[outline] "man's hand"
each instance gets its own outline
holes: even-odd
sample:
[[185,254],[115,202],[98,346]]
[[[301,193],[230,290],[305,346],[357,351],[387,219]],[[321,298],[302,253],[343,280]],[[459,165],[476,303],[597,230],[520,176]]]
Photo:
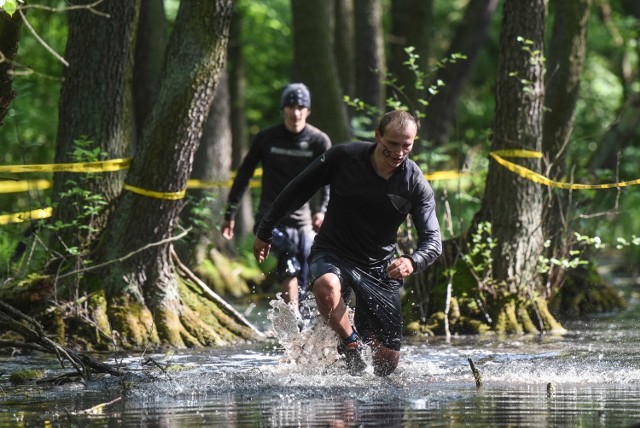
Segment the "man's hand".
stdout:
[[313,229],[316,233],[318,232],[324,220],[324,214],[322,213],[316,213],[313,217],[312,221],[312,225]]
[[235,221],[233,220],[225,220],[222,224],[221,229],[221,233],[224,238],[228,240],[232,239],[234,235],[233,229],[234,231]]
[[387,267],[387,271],[390,277],[396,279],[401,279],[406,277],[413,273],[414,269],[410,259],[406,257],[401,257],[392,261],[390,265]]
[[254,242],[253,250],[254,252],[254,256],[259,263],[264,262],[269,254],[271,246],[271,244],[267,242],[263,241],[258,238],[256,238]]

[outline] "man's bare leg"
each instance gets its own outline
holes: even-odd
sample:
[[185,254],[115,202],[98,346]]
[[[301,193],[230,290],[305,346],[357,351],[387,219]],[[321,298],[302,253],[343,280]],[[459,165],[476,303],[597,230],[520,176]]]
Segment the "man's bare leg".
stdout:
[[299,307],[299,292],[298,281],[296,277],[290,277],[284,279],[281,284],[282,296],[284,301],[290,305],[294,313],[297,317],[301,318]]
[[335,274],[327,273],[318,278],[313,284],[313,291],[315,295],[318,311],[340,338],[344,339],[350,336],[353,331],[346,306],[342,298],[341,291],[341,284],[339,279]]
[[[344,339],[350,336],[353,330],[348,314],[347,308],[342,298],[341,291],[341,285],[338,277],[332,273],[327,273],[316,280],[313,285],[313,290],[316,297],[318,310],[323,317],[340,338]],[[373,356],[374,372],[380,376],[386,376],[395,370],[399,362],[400,352],[386,347],[379,343],[377,339],[373,338],[370,340],[373,351]]]
[[341,339],[342,343],[338,348],[338,352],[344,355],[347,369],[352,375],[359,375],[366,369],[367,365],[363,359],[361,353],[362,349],[361,344],[356,335],[352,336],[354,332],[348,313],[348,309],[342,298],[341,285],[339,278],[335,274],[327,273],[318,278],[313,285],[313,289],[316,299],[318,311],[328,324]]
[[379,376],[387,376],[395,370],[399,362],[400,352],[386,347],[375,339],[371,341],[371,346],[373,350],[373,357],[374,373]]

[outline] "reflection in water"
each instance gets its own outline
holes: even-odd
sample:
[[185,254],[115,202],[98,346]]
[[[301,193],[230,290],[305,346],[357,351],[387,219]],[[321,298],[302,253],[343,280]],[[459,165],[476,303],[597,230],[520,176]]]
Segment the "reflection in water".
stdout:
[[[640,362],[637,357],[640,335],[634,319],[606,318],[568,325],[569,334],[563,336],[469,337],[407,339],[398,371],[386,378],[377,377],[369,370],[359,377],[348,376],[335,351],[336,338],[324,325],[315,324],[300,332],[286,306],[275,300],[268,315],[276,338],[266,343],[251,344],[241,348],[219,349],[150,356],[168,369],[164,372],[144,365],[141,357],[127,357],[121,362],[137,374],[125,391],[120,380],[107,377],[97,379],[85,386],[37,387],[9,387],[6,374],[0,377],[0,426],[25,426],[49,424],[53,426],[300,426],[493,426],[629,426],[640,421]],[[60,370],[54,361],[29,358],[0,359],[0,370],[9,373],[19,366],[40,366],[48,369],[50,374]],[[483,375],[484,387],[477,390],[467,359],[471,357]],[[78,412],[120,396],[124,399],[104,408],[100,414],[83,414]],[[555,392],[547,394],[548,383],[555,385]]]

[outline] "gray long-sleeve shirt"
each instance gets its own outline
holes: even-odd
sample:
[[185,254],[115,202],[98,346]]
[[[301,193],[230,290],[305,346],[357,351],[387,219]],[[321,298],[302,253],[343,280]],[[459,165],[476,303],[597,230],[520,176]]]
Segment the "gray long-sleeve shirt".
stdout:
[[316,190],[326,185],[330,185],[330,198],[323,224],[314,242],[314,248],[326,250],[360,267],[367,267],[377,265],[393,257],[396,246],[398,228],[410,214],[419,237],[417,247],[408,257],[412,260],[416,273],[425,270],[441,254],[442,248],[440,229],[435,210],[434,192],[419,168],[412,160],[406,159],[389,179],[378,176],[370,160],[376,145],[364,142],[354,142],[335,146],[319,157],[289,184],[276,199],[258,226],[256,232],[258,239],[270,242],[272,228],[282,218],[305,203]]

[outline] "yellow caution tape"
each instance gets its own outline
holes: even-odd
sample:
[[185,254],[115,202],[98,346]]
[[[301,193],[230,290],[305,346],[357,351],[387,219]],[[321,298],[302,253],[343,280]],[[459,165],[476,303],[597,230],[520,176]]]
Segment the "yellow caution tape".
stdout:
[[[210,181],[194,179],[189,179],[187,183],[187,188],[192,189],[199,189],[222,188],[230,188],[233,183],[233,180],[219,181]],[[250,188],[256,188],[261,186],[260,180],[252,180],[248,183]]]
[[30,180],[8,181],[0,181],[0,193],[10,193],[25,192],[31,190],[45,190],[51,188],[51,181],[43,179],[38,180]]
[[52,215],[52,207],[46,208],[33,210],[19,213],[0,215],[0,225],[11,223],[18,223],[23,222],[29,220],[34,220],[47,218]]
[[452,170],[450,171],[436,171],[432,173],[424,174],[426,179],[432,181],[447,180],[459,178],[469,174],[465,172],[456,171]]
[[127,184],[122,185],[124,189],[137,194],[158,199],[172,200],[176,200],[183,199],[186,193],[186,189],[178,192],[164,192],[149,190]]
[[500,150],[497,150],[490,153],[500,157],[529,158],[542,158],[543,154],[538,151],[527,150],[521,149],[504,149]]
[[116,159],[104,161],[77,163],[49,164],[18,165],[0,166],[0,173],[19,173],[42,172],[108,172],[117,171],[128,168],[131,163],[131,158],[125,158],[123,159]]
[[526,179],[530,180],[537,183],[552,187],[575,190],[609,189],[623,187],[640,184],[640,179],[615,183],[597,184],[579,184],[555,181],[548,178],[536,172],[503,159],[503,156],[508,157],[531,158],[542,158],[542,153],[534,151],[522,150],[501,150],[488,153],[494,160],[507,169]]

